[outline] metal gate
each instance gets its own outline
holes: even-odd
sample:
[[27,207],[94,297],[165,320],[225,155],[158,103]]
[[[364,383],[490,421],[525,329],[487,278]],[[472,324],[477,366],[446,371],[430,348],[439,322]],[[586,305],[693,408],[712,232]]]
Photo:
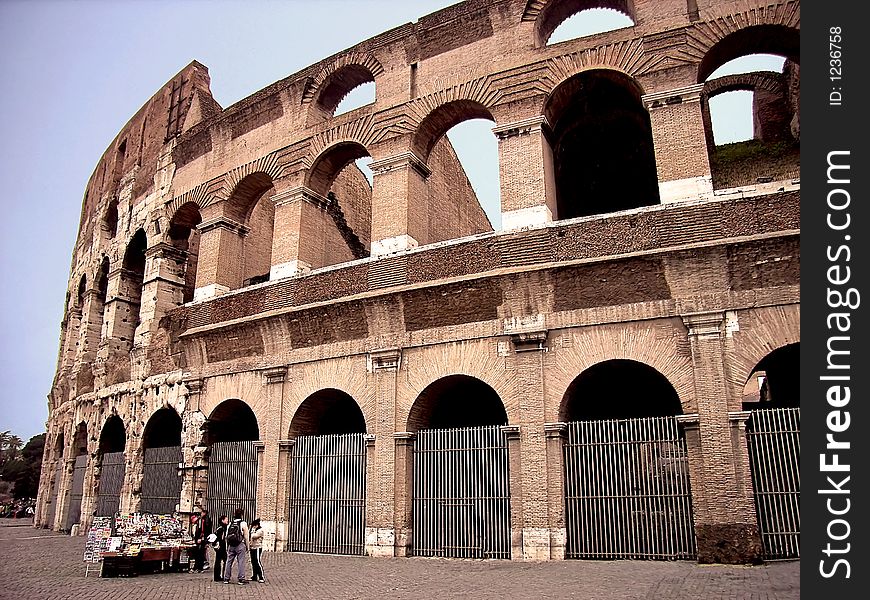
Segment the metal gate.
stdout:
[[764,552],[764,559],[799,558],[800,526],[800,408],[778,408],[753,410],[748,423],[747,434],[756,508]]
[[48,497],[46,518],[43,525],[53,529],[55,525],[56,510],[59,497],[59,491],[61,486],[63,473],[63,461],[61,456],[57,463]]
[[603,420],[572,422],[568,424],[568,437],[565,447],[565,476],[567,543],[566,555],[570,558],[607,559],[689,559],[697,557],[685,441],[675,417],[656,417],[619,420]]
[[87,467],[88,455],[78,455],[75,460],[72,482],[70,492],[69,502],[66,508],[66,512],[63,526],[63,530],[70,531],[73,524],[79,523],[81,515],[81,506],[83,495],[85,472]]
[[508,453],[506,437],[500,426],[419,431],[414,441],[413,468],[413,546],[415,555],[463,558],[510,558],[510,502]]
[[146,448],[144,452],[144,458],[140,512],[148,512],[156,514],[169,514],[175,512],[180,499],[182,480],[179,470],[179,466],[183,461],[181,445],[172,447]]
[[249,522],[256,517],[256,498],[257,488],[258,452],[254,441],[242,441],[238,442],[221,442],[212,444],[208,467],[208,478],[206,504],[210,514],[217,516],[225,514],[232,518],[235,509],[240,507],[244,509],[245,518]]
[[288,551],[315,552],[337,554],[363,555],[365,548],[365,444],[363,434],[342,434],[344,435],[302,436],[297,438],[291,454],[291,483],[289,505],[290,530],[288,544]]
[[96,509],[95,516],[114,516],[119,509],[121,489],[124,481],[126,463],[124,452],[103,453],[100,473],[99,486],[96,502]]

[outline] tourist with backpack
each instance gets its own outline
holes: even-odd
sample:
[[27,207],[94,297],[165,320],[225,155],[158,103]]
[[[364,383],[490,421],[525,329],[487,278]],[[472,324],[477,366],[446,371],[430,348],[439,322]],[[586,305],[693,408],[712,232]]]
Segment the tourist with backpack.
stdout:
[[227,559],[223,579],[224,584],[229,584],[232,576],[232,567],[234,562],[238,562],[237,572],[238,583],[241,585],[248,583],[245,577],[245,570],[249,545],[250,541],[248,524],[243,520],[244,512],[243,508],[237,508],[234,513],[234,519],[228,524],[225,538],[227,550]]

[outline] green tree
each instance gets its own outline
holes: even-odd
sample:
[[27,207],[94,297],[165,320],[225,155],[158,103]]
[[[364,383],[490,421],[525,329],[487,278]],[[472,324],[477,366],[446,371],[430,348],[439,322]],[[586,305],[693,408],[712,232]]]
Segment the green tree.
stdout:
[[0,479],[14,486],[13,493],[15,498],[35,498],[37,494],[45,439],[45,433],[33,437],[21,449],[21,440],[17,436],[11,435],[7,432],[1,432],[7,434],[3,455],[8,457],[0,467]]

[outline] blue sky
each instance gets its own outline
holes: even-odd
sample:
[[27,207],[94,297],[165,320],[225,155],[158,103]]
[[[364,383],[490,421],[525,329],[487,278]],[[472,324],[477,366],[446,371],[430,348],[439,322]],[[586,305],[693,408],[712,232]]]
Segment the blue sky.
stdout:
[[[102,153],[123,125],[173,75],[195,58],[209,68],[213,96],[225,107],[310,64],[365,39],[454,3],[448,0],[324,0],[312,1],[146,0],[3,0],[0,4],[0,77],[5,91],[0,97],[0,180],[5,184],[0,232],[0,408],[0,431],[10,430],[25,441],[44,430],[48,394],[56,366],[64,298],[85,185]],[[491,124],[481,122],[449,134],[465,164],[471,154],[491,157],[480,166],[465,165],[482,201],[497,226],[497,170]],[[489,135],[482,148],[467,145],[463,138],[484,138]]]

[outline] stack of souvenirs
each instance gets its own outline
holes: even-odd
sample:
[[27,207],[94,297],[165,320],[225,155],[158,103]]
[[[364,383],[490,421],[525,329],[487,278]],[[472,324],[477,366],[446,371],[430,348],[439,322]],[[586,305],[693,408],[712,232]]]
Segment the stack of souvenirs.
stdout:
[[130,514],[118,514],[115,518],[115,535],[122,538],[122,552],[126,554],[136,554],[143,548],[155,548],[188,546],[192,545],[193,541],[186,527],[185,520],[177,514],[171,515],[162,515],[147,513],[132,513]]

